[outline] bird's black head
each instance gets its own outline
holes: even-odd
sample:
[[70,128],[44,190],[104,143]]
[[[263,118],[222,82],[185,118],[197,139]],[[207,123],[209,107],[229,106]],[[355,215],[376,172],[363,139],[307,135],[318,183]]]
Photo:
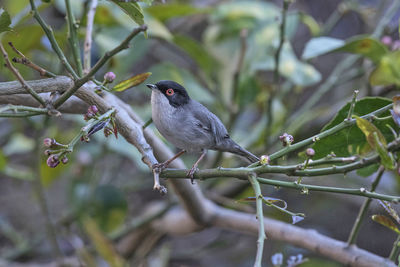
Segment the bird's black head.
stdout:
[[176,107],[182,106],[188,103],[190,99],[190,98],[185,88],[179,84],[173,81],[165,80],[164,80],[157,82],[155,85],[151,84],[147,84],[147,88],[148,87],[153,90],[157,89],[163,94],[167,97],[171,106]]

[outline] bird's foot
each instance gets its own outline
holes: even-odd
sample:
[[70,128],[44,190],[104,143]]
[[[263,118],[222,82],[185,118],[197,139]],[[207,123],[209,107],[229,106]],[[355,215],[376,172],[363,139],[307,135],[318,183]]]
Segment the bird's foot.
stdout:
[[164,161],[163,163],[157,163],[152,165],[152,168],[155,172],[160,173],[167,167],[167,165]]
[[193,166],[187,173],[186,175],[191,179],[191,183],[194,184],[194,176],[195,172],[199,170],[196,166]]

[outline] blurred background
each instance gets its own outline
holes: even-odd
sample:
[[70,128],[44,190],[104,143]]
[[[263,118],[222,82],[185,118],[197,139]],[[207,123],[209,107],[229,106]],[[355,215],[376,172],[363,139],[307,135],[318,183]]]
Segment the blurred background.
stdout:
[[[173,80],[184,85],[191,97],[201,102],[222,119],[234,140],[257,155],[269,154],[283,147],[278,137],[287,131],[297,141],[318,133],[351,98],[354,89],[360,90],[360,96],[392,97],[398,88],[372,84],[369,75],[376,66],[371,60],[340,51],[309,58],[304,54],[310,39],[325,36],[347,41],[357,35],[372,35],[390,50],[399,49],[399,10],[388,22],[384,20],[392,0],[327,0],[292,0],[288,7],[283,39],[280,33],[283,1],[219,1],[215,0],[177,1],[140,3],[148,29],[148,39],[141,35],[134,39],[130,47],[113,58],[97,75],[100,81],[105,72],[112,71],[117,75],[115,83],[145,72],[153,73],[145,82],[154,83],[163,79]],[[46,237],[48,218],[56,224],[58,246],[65,255],[71,255],[77,251],[92,253],[89,243],[80,216],[91,216],[102,231],[119,240],[122,230],[135,230],[138,240],[123,248],[121,254],[128,258],[131,266],[252,266],[255,257],[256,237],[213,227],[190,235],[166,236],[149,230],[145,222],[140,224],[152,206],[158,216],[178,203],[172,191],[165,198],[152,190],[152,177],[139,152],[122,138],[105,137],[101,134],[94,135],[90,143],[78,143],[67,164],[53,169],[47,166],[43,143],[44,137],[51,137],[64,144],[69,142],[84,124],[83,115],[63,114],[61,118],[34,117],[21,119],[0,119],[0,259],[24,262],[47,262],[53,260],[57,252]],[[359,197],[313,192],[305,194],[289,189],[280,189],[264,185],[262,195],[286,200],[289,211],[306,213],[306,219],[297,224],[303,228],[312,228],[327,236],[343,241],[347,239],[363,199]],[[32,19],[27,1],[1,0],[0,6],[10,13],[14,30],[2,36],[3,44],[10,41],[32,61],[57,74],[63,74],[63,69],[39,25]],[[97,8],[93,37],[93,62],[121,42],[136,24],[111,1],[100,0]],[[254,213],[255,205],[235,201],[254,194],[249,184],[232,179],[212,179],[197,182],[207,197],[226,207]],[[358,246],[384,257],[388,256],[397,235],[368,219],[362,225]],[[69,58],[72,53],[67,41],[66,9],[62,0],[54,0],[49,3],[37,1],[41,14],[54,30],[58,41]],[[285,243],[266,239],[264,257],[266,266],[273,266],[269,258],[276,253],[282,253],[285,259],[300,254],[309,259],[303,266],[341,266],[336,263]],[[144,121],[151,119],[150,92],[144,84],[116,94],[132,106]],[[306,178],[307,183],[346,187],[368,187],[373,177],[351,174]],[[243,166],[247,163],[234,156],[210,151],[200,168]],[[78,32],[83,45],[88,1],[71,0],[74,13],[82,27]],[[394,195],[399,193],[399,179],[388,172],[379,185],[379,191]],[[291,217],[268,207],[264,210],[266,216],[291,223]],[[0,58],[0,82],[15,80]],[[18,68],[26,80],[39,79],[39,75],[21,64]],[[298,163],[305,159],[295,153],[291,157],[280,160],[279,164]],[[369,214],[382,213],[382,209],[374,200]],[[185,154],[182,158],[189,167],[195,160],[195,156]],[[276,52],[283,40],[278,71],[275,62]],[[268,178],[292,180],[285,176],[275,175]],[[153,125],[149,125],[150,129],[161,137]],[[307,53],[318,53],[309,47]],[[385,24],[376,32],[381,21]]]

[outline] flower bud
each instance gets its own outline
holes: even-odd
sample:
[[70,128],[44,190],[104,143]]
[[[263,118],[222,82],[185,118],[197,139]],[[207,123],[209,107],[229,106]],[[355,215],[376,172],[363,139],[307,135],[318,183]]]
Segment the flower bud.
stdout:
[[294,140],[293,136],[286,133],[285,133],[281,136],[279,136],[279,140],[281,141],[283,146],[291,145],[292,144]]
[[63,164],[67,164],[69,160],[68,159],[67,157],[63,157],[61,161]]
[[96,105],[93,105],[88,108],[88,112],[90,112],[94,114],[98,113],[98,109]]
[[311,158],[312,157],[315,155],[315,150],[312,148],[307,148],[306,151],[306,155]]
[[46,162],[49,167],[53,168],[57,167],[60,162],[57,155],[50,155],[47,160]]
[[43,141],[44,146],[47,147],[51,147],[55,142],[56,141],[52,138],[45,138]]
[[104,79],[106,83],[110,83],[113,82],[116,77],[116,75],[112,72],[108,72],[104,75]]
[[104,129],[104,133],[105,137],[107,137],[113,134],[114,133],[112,129],[108,127],[105,127]]
[[44,151],[44,153],[46,156],[50,156],[51,154],[51,150],[48,149]]
[[267,155],[262,155],[260,159],[260,163],[263,165],[268,165],[270,162],[270,157]]

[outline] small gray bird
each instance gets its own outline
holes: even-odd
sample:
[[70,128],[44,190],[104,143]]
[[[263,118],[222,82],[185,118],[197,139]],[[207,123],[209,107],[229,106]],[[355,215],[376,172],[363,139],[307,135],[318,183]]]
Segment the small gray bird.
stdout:
[[231,139],[225,127],[219,118],[200,103],[190,98],[185,88],[179,84],[173,81],[164,80],[155,84],[146,84],[152,91],[151,97],[152,115],[152,119],[158,130],[166,139],[178,148],[182,150],[170,159],[153,167],[157,167],[162,169],[185,152],[192,153],[201,153],[199,158],[187,174],[191,179],[193,184],[193,176],[199,163],[203,159],[208,149],[233,153],[245,157],[251,162],[258,162],[259,158],[241,147]]

